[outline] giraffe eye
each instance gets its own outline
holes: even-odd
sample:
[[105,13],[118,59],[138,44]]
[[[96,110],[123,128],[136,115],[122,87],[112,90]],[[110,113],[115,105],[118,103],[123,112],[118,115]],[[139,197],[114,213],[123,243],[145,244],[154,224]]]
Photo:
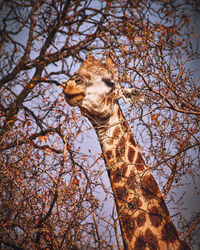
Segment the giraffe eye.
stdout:
[[103,78],[102,80],[103,80],[108,87],[113,88],[114,86],[114,82],[113,82],[108,79]]
[[77,84],[81,83],[83,81],[79,78],[76,78],[75,81]]

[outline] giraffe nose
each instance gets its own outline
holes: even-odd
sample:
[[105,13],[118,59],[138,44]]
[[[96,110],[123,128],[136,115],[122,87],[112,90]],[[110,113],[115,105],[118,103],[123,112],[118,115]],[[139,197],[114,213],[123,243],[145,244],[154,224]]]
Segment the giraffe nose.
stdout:
[[75,80],[68,80],[64,89],[63,92],[65,96],[65,98],[67,102],[70,106],[75,106],[79,105],[85,96],[85,90],[83,86],[80,86],[75,83]]
[[65,93],[68,94],[73,93],[74,92],[76,88],[75,81],[73,80],[68,80],[66,83],[64,90],[64,95]]

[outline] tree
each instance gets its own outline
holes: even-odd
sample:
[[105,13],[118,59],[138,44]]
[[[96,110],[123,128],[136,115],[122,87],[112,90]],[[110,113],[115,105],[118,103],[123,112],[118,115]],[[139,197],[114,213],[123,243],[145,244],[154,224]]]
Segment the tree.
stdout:
[[127,1],[123,0],[111,1],[92,0],[88,1],[52,1],[9,0],[0,2],[1,21],[0,26],[1,38],[0,45],[1,49],[0,110],[1,128],[0,135],[1,147],[0,238],[1,247],[9,249],[80,249],[84,246],[111,249],[121,248],[121,242],[115,207],[106,216],[107,202],[112,196],[110,188],[106,183],[105,171],[100,153],[95,155],[96,150],[90,146],[84,151],[82,145],[87,143],[87,136],[91,136],[91,125],[81,115],[77,109],[72,109],[65,103],[62,91],[64,83],[72,74],[88,53],[104,56],[108,50],[115,56],[118,72],[119,84],[136,87],[146,95],[146,101],[142,106],[124,105],[124,112],[142,148],[148,164],[160,186],[181,235],[193,247],[199,243],[197,235],[200,218],[197,206],[190,215],[184,212],[184,201],[186,186],[190,185],[195,188],[199,172],[199,96],[198,75],[194,68],[190,68],[190,63],[199,59],[199,52],[194,43],[199,37],[192,29],[190,13],[185,7],[192,8],[197,2],[177,1]]

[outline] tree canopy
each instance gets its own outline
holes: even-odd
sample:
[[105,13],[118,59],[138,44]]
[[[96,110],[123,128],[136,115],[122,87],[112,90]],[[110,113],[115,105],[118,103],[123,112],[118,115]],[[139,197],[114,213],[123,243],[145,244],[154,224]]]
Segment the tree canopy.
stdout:
[[103,160],[90,123],[82,116],[77,108],[70,108],[65,101],[62,92],[65,82],[78,68],[87,55],[91,54],[103,59],[108,51],[114,56],[118,79],[118,83],[124,86],[136,88],[145,95],[145,103],[138,105],[126,105],[121,101],[122,108],[145,157],[146,162],[158,182],[182,239],[186,240],[193,250],[199,244],[198,233],[200,218],[198,200],[189,212],[185,210],[191,205],[183,200],[190,188],[198,198],[199,160],[199,122],[200,118],[199,97],[199,75],[196,66],[200,56],[199,45],[199,35],[195,30],[194,18],[200,14],[197,0],[129,1],[77,0],[17,0],[2,0],[0,6],[0,147],[0,247],[10,249],[85,249],[120,249],[122,244],[115,207],[112,201],[112,194],[107,178]]

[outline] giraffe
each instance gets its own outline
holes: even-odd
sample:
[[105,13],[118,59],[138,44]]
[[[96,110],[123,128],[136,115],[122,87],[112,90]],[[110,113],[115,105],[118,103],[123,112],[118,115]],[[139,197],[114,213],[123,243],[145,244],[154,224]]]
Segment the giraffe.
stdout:
[[133,136],[130,128],[123,114],[118,102],[121,97],[130,98],[138,95],[137,90],[122,88],[116,81],[116,72],[112,57],[107,56],[105,64],[91,56],[88,56],[78,71],[67,81],[63,91],[67,103],[71,106],[78,106],[82,114],[90,120],[97,134],[101,146],[102,152],[110,181],[116,205],[123,240],[124,248],[128,250],[133,249],[138,250],[149,249],[154,250],[159,249],[163,250],[168,249],[170,250],[175,249],[190,249],[187,244],[179,239],[177,231],[173,224],[167,208],[158,186],[145,163]]

